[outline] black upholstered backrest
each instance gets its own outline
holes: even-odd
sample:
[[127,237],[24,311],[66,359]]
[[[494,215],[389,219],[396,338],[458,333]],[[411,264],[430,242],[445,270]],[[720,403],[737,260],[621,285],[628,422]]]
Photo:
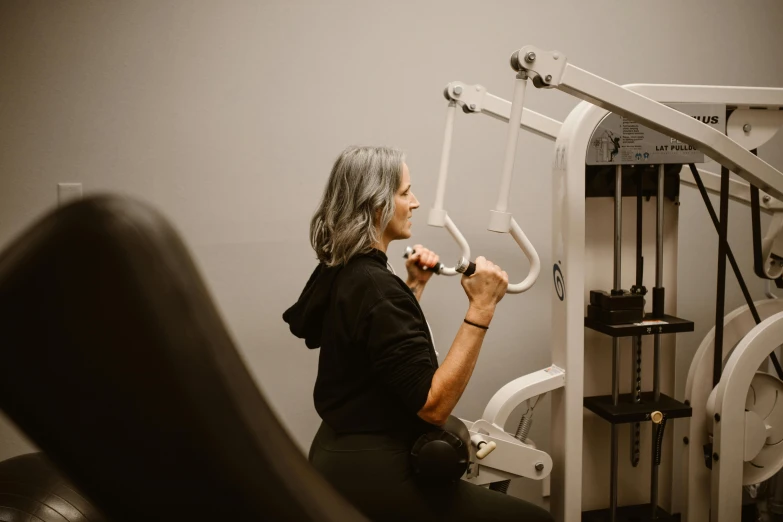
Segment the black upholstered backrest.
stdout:
[[224,521],[291,520],[347,522],[362,519],[311,467],[275,417],[245,367],[181,239],[161,215],[144,204],[120,198],[102,197],[82,201],[46,216],[0,254],[0,406],[112,521]]

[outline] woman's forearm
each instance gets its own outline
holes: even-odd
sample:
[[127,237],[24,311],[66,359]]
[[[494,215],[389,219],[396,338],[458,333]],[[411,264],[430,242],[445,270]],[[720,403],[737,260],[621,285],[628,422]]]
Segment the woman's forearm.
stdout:
[[[424,406],[418,413],[419,417],[428,422],[435,425],[443,425],[446,421],[458,402],[467,385],[475,367],[484,338],[486,334],[486,330],[463,322],[445,359],[433,376],[427,400]],[[488,326],[494,313],[494,309],[486,310],[470,307],[465,318],[469,321],[482,326]]]

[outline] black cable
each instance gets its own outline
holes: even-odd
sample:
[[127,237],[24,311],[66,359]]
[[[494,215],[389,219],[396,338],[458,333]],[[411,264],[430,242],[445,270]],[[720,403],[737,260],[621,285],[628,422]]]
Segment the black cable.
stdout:
[[754,271],[758,277],[767,279],[764,269],[764,264],[762,248],[760,217],[760,212],[759,189],[754,185],[750,185],[751,205],[752,235],[754,254]]
[[[756,324],[760,324],[761,320],[755,305],[744,280],[732,251],[730,245],[726,244],[726,254],[742,292]],[[700,175],[694,164],[690,164],[689,166],[703,200],[710,216],[717,231],[720,233],[720,229],[719,222]],[[783,368],[774,352],[770,354],[773,365],[779,378],[783,381]]]
[[713,373],[713,387],[719,383],[722,371],[723,353],[723,342],[725,307],[725,293],[727,248],[729,186],[730,174],[729,169],[721,165],[721,177],[719,231],[717,282],[715,321]]
[[[761,235],[760,212],[759,190],[757,186],[750,184],[751,208],[752,234],[754,257],[754,271],[759,278],[768,279],[764,270],[764,264]],[[750,151],[757,156],[757,150],[754,149]]]
[[[727,255],[744,297],[757,324],[761,321],[757,311],[754,303],[744,280],[732,251],[730,245],[727,245]],[[689,166],[696,183],[709,214],[718,233],[720,232],[719,222],[700,175],[694,164],[690,164]]]

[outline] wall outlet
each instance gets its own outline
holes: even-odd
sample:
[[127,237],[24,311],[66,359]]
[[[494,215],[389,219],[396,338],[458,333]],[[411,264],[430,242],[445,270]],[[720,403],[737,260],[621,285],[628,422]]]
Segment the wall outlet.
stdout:
[[61,207],[72,201],[82,199],[82,183],[58,183],[57,188],[58,206]]

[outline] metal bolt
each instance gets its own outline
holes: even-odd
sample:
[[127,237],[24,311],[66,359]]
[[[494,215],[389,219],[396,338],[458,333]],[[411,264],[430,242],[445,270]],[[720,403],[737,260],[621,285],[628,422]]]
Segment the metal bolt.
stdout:
[[476,104],[470,104],[469,106],[470,110],[475,111],[476,109]]
[[771,196],[767,195],[764,195],[762,199],[764,203],[769,203],[771,199]]
[[751,125],[746,123],[743,127],[743,131],[747,133],[751,131],[752,127]]
[[719,459],[719,455],[717,453],[713,453],[713,459],[714,461],[718,461]]
[[720,422],[721,417],[719,413],[715,413],[714,418],[716,422]]
[[552,80],[552,75],[547,75],[545,78],[546,83],[550,83]]
[[535,467],[536,471],[540,472],[543,471],[544,467],[545,467],[543,463],[541,462],[537,462],[535,465]]
[[463,90],[461,86],[458,86],[454,87],[454,93],[455,95],[459,95],[461,94]]
[[686,437],[683,437],[683,443],[686,445],[690,444],[689,443],[689,439],[686,435]]
[[525,57],[525,62],[528,63],[533,63],[536,59],[536,55],[535,53],[531,51],[532,52],[528,52]]

